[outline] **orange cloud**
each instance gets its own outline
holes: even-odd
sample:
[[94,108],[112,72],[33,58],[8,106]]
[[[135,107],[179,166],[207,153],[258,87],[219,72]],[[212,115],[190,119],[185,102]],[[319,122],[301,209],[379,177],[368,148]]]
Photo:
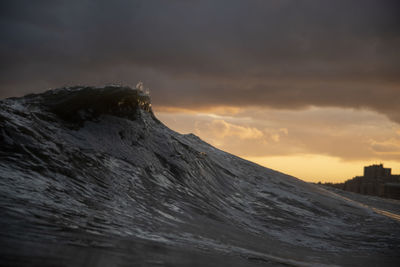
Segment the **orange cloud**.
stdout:
[[164,106],[157,106],[153,109],[157,112],[164,113],[176,113],[197,114],[202,113],[206,114],[227,115],[234,115],[238,114],[241,110],[242,109],[238,107],[228,106],[217,106],[203,107],[199,107],[195,109],[191,109],[178,107]]
[[204,131],[209,132],[216,138],[222,139],[228,137],[237,137],[240,139],[259,139],[264,136],[263,132],[253,127],[241,126],[229,123],[221,119],[217,119],[203,125],[197,124],[196,132],[201,135]]

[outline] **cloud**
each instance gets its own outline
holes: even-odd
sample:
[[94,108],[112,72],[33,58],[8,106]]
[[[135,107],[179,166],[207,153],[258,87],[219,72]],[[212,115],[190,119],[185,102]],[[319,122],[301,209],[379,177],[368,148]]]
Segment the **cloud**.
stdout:
[[216,114],[209,114],[158,112],[157,116],[170,127],[182,133],[195,133],[204,140],[224,150],[240,156],[249,158],[260,157],[292,156],[307,155],[322,155],[346,161],[400,160],[400,138],[398,132],[400,126],[383,116],[370,111],[356,111],[352,109],[330,108],[315,108],[299,111],[244,108],[233,117],[228,115]]
[[220,106],[241,107],[258,106],[278,109],[302,109],[312,106],[369,109],[384,114],[394,121],[400,122],[400,108],[397,102],[400,97],[400,55],[397,50],[400,45],[399,1],[366,0],[362,2],[349,0],[323,1],[241,1],[237,0],[227,1],[159,1],[155,0],[137,1],[103,1],[85,0],[64,2],[58,1],[2,1],[0,8],[0,32],[2,36],[0,43],[0,97],[5,97],[40,91],[53,87],[78,84],[99,84],[118,82],[134,86],[141,79],[152,89],[153,101],[155,105],[199,110],[210,107]]
[[394,137],[392,137],[392,138],[381,141],[371,140],[370,142],[370,146],[375,152],[380,154],[383,155],[397,155],[400,159],[400,138]]
[[232,124],[220,119],[216,120],[213,120],[204,124],[197,123],[196,127],[195,132],[203,136],[203,131],[209,132],[214,138],[223,139],[227,137],[237,137],[240,139],[260,139],[265,135],[261,131],[255,128],[251,127],[243,126]]

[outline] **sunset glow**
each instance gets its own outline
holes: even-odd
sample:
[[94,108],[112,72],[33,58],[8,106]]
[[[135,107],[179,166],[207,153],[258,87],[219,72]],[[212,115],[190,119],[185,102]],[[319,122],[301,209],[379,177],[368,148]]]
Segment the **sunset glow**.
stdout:
[[312,107],[297,111],[255,108],[236,108],[230,107],[196,111],[162,109],[156,114],[166,125],[181,133],[194,133],[207,142],[219,148],[269,168],[275,169],[305,180],[313,182],[340,182],[362,174],[363,166],[380,162],[393,169],[393,173],[400,173],[400,126],[378,113],[366,110]]

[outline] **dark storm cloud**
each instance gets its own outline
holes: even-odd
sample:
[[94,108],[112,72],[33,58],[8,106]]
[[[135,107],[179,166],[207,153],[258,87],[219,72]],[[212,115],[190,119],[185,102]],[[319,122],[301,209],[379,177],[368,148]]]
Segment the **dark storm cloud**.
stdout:
[[1,97],[16,95],[65,85],[116,82],[134,84],[141,78],[151,87],[155,104],[167,106],[196,107],[222,105],[255,105],[279,108],[301,108],[309,106],[332,106],[373,109],[386,115],[400,123],[400,51],[400,9],[398,1],[367,0],[361,1],[296,1],[292,0],[214,1],[98,1],[1,1],[0,79]]

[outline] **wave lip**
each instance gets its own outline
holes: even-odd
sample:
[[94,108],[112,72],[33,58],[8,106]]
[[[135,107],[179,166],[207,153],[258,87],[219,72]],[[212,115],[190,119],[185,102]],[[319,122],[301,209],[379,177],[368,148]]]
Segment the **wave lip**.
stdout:
[[99,88],[86,86],[76,86],[47,91],[43,94],[33,95],[26,97],[31,103],[40,104],[50,111],[56,114],[63,119],[69,121],[79,121],[83,119],[96,117],[107,114],[131,119],[135,119],[138,115],[139,109],[152,113],[150,96],[138,89],[134,89],[124,86],[108,86]]

